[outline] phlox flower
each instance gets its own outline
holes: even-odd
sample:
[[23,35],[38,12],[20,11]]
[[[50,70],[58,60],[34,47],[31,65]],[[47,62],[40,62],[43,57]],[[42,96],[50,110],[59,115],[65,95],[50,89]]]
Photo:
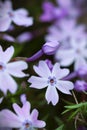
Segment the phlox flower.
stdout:
[[74,61],[74,70],[77,70],[82,66],[87,64],[87,59],[86,61],[87,57],[87,45],[86,38],[80,38],[82,39],[77,40],[79,39],[72,39],[70,42],[70,48],[64,49],[59,49],[56,53],[55,58],[56,56],[56,60],[59,60],[62,67],[63,66],[68,66],[72,64]]
[[46,87],[47,87],[47,91],[46,92],[45,97],[48,103],[50,103],[50,102],[54,105],[56,105],[59,100],[59,95],[58,97],[57,89],[63,93],[67,94],[71,94],[70,91],[70,90],[74,89],[72,88],[74,87],[72,82],[63,80],[63,78],[69,74],[69,70],[67,69],[61,69],[58,63],[55,63],[55,64],[52,69],[51,71],[50,69],[46,63],[45,61],[40,61],[38,66],[34,66],[35,73],[36,72],[40,77],[35,76],[31,76],[28,81],[29,82],[31,83],[30,87],[33,88],[42,89]]
[[24,103],[22,107],[21,107],[15,103],[13,104],[13,108],[15,112],[16,113],[14,113],[7,109],[3,109],[0,113],[0,127],[4,128],[2,127],[15,128],[19,128],[21,130],[35,130],[32,128],[42,128],[46,126],[44,125],[46,125],[44,121],[36,119],[38,118],[38,116],[39,112],[35,109],[34,108],[30,114],[30,110],[31,106],[30,104],[27,100],[26,103]]
[[12,2],[9,0],[5,0],[4,2],[0,1],[0,30],[1,32],[6,31],[8,30],[12,22],[13,22],[18,25],[21,26],[29,26],[33,24],[33,19],[30,17],[28,17],[28,11],[26,9],[22,8],[14,10],[13,10],[12,6]]
[[21,72],[24,70],[28,68],[28,67],[27,63],[23,61],[19,61],[9,62],[13,55],[14,51],[14,50],[13,46],[8,47],[4,52],[1,46],[0,47],[0,90],[5,94],[6,94],[8,89],[11,93],[15,93],[17,89],[17,84],[11,76],[17,77],[21,78],[27,76],[24,72]]
[[71,38],[75,39],[80,37],[80,38],[86,35],[85,31],[83,30],[85,30],[85,26],[81,24],[82,25],[77,25],[76,20],[74,19],[62,19],[58,21],[54,24],[48,28],[48,33],[45,37],[46,42],[47,41],[52,41],[50,40],[54,41],[53,40],[59,41],[65,43],[67,41],[68,43],[69,39],[73,39]]

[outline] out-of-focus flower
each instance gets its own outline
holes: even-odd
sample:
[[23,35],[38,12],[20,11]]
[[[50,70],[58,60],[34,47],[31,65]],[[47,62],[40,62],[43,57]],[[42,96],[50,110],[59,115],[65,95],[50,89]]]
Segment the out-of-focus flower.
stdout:
[[78,25],[76,24],[76,20],[74,19],[62,19],[58,21],[53,25],[48,28],[48,33],[46,37],[45,36],[46,41],[51,41],[52,40],[53,41],[54,40],[62,42],[66,43],[64,42],[68,41],[67,42],[71,39],[74,38],[72,39],[80,38],[81,40],[81,37],[85,37],[86,35],[85,30],[85,26],[83,25]]
[[61,66],[68,66],[72,64],[74,61],[74,70],[78,70],[80,66],[86,65],[87,63],[86,59],[87,57],[87,43],[85,38],[79,40],[77,39],[72,39],[70,43],[70,46],[72,47],[65,49],[59,49],[56,53],[55,58],[56,56],[56,59],[60,61]]
[[11,42],[15,42],[15,38],[7,34],[2,34],[2,35],[1,39]]
[[22,104],[26,103],[27,99],[26,101],[26,95],[24,94],[23,93],[20,97],[20,99],[22,103]]
[[82,80],[77,80],[75,83],[75,90],[79,92],[86,91],[87,91],[87,82],[86,82]]
[[21,34],[16,38],[16,41],[21,44],[25,42],[27,42],[31,40],[33,36],[32,35],[30,32],[25,32]]
[[17,77],[21,78],[27,76],[23,71],[24,70],[28,68],[28,66],[26,62],[22,61],[9,62],[12,56],[13,56],[14,50],[13,46],[9,47],[4,51],[3,52],[1,45],[0,48],[0,90],[5,94],[6,94],[8,89],[11,93],[15,93],[17,89],[17,85],[13,78],[12,79],[11,75]]
[[82,78],[86,78],[87,80],[87,63],[86,65],[82,65],[78,68],[77,72],[78,76],[80,76]]
[[49,41],[45,43],[42,48],[43,52],[48,55],[52,55],[55,54],[56,50],[57,50],[60,44],[59,42],[55,41]]
[[66,12],[66,11],[63,10],[57,6],[53,6],[55,5],[50,2],[46,1],[45,1],[42,6],[43,12],[44,13],[40,16],[40,20],[44,22],[49,22],[62,17],[65,16]]
[[30,109],[31,107],[29,102],[27,101],[28,102],[24,103],[22,107],[21,107],[15,103],[13,104],[13,108],[16,114],[15,114],[9,110],[7,109],[2,110],[0,113],[0,127],[16,128],[19,128],[21,130],[35,130],[32,128],[42,128],[46,126],[44,125],[46,125],[44,121],[36,119],[38,118],[38,116],[39,112],[35,109],[30,113]]
[[65,11],[64,10],[66,11],[66,16],[73,18],[77,18],[80,14],[80,12],[79,8],[75,6],[77,4],[75,3],[76,1],[71,0],[67,0],[67,2],[64,0],[56,0],[56,1],[61,9],[61,10]]
[[25,27],[30,26],[33,24],[33,20],[32,17],[28,17],[28,11],[26,9],[22,8],[15,10],[12,9],[12,2],[9,0],[5,0],[4,2],[0,1],[0,32],[3,32],[8,30],[12,22],[13,22],[18,25],[21,26],[27,26]]
[[74,89],[72,88],[74,87],[72,82],[68,81],[63,81],[65,80],[61,79],[69,74],[69,70],[67,69],[60,69],[60,67],[58,63],[56,63],[53,67],[52,72],[49,68],[45,61],[40,61],[38,66],[34,66],[35,73],[36,72],[40,77],[35,76],[31,76],[28,81],[29,82],[31,83],[30,87],[33,88],[42,89],[46,87],[47,87],[47,89],[45,97],[48,103],[52,102],[53,105],[56,105],[59,99],[58,92],[57,94],[57,89],[61,91],[63,93],[67,94],[71,94],[70,91],[70,90]]
[[77,18],[80,14],[80,10],[77,6],[76,8],[75,5],[73,1],[71,0],[67,0],[67,2],[64,1],[66,0],[56,0],[56,3],[59,5],[56,6],[52,3],[47,1],[43,2],[42,6],[43,12],[41,16],[40,15],[40,20],[44,22],[49,22],[55,20],[56,20],[67,17],[67,16],[73,18]]

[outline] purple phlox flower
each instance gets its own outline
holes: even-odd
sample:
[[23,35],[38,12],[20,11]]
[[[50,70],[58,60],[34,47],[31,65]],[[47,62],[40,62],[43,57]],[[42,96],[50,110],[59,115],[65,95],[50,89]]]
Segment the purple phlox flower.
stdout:
[[59,5],[55,6],[53,3],[46,1],[45,1],[42,6],[43,12],[44,13],[40,16],[40,20],[44,22],[48,22],[58,19],[63,18],[66,14],[67,13],[66,10],[65,10],[61,8],[57,6]]
[[53,67],[52,72],[46,63],[45,61],[40,61],[38,66],[34,66],[34,68],[35,72],[39,75],[37,76],[31,76],[28,80],[28,82],[32,83],[31,84],[30,86],[31,88],[42,89],[46,87],[47,87],[47,91],[46,92],[45,97],[49,105],[50,101],[53,105],[56,105],[58,103],[59,99],[58,92],[57,94],[57,89],[61,91],[63,93],[67,94],[71,94],[70,91],[70,90],[74,89],[72,88],[74,87],[72,82],[63,80],[61,79],[69,74],[69,70],[67,69],[61,69],[58,63],[56,63]]
[[1,97],[0,100],[0,105],[2,102],[4,97]]
[[80,40],[76,39],[71,39],[70,44],[71,47],[66,49],[58,49],[58,50],[55,55],[56,60],[59,60],[62,67],[63,66],[68,66],[72,64],[74,61],[74,70],[77,71],[78,70],[80,66],[86,65],[87,63],[86,58],[87,60],[87,45],[86,38],[81,39],[83,38],[79,39]]
[[77,18],[80,14],[80,10],[77,5],[77,7],[75,6],[76,4],[76,0],[74,3],[73,0],[67,0],[67,2],[64,0],[56,0],[56,1],[61,9],[64,11],[66,11],[66,16],[68,16],[72,18]]
[[7,109],[2,110],[0,113],[0,127],[16,128],[19,128],[21,130],[33,130],[33,128],[42,128],[46,126],[44,125],[46,125],[44,121],[36,119],[38,118],[38,116],[39,112],[35,109],[34,108],[30,114],[30,110],[31,106],[30,104],[27,100],[26,103],[24,103],[22,107],[21,107],[15,103],[13,104],[13,108],[15,112],[16,113],[14,113]]
[[77,80],[75,83],[75,90],[79,92],[86,91],[87,91],[87,82],[86,82],[83,80]]
[[60,43],[57,41],[49,41],[45,43],[42,47],[42,49],[37,52],[32,56],[26,59],[27,62],[35,61],[36,60],[41,57],[41,56],[45,54],[48,55],[53,55],[56,51],[58,48]]
[[[86,35],[85,29],[85,25],[78,25],[76,24],[76,20],[74,19],[62,19],[56,22],[56,23],[48,28],[48,33],[45,38],[46,41],[52,41],[50,40],[54,41],[53,40],[64,42],[64,43],[69,41],[69,39],[74,38],[79,38],[87,36]],[[68,26],[68,30],[67,28]]]
[[22,103],[22,104],[26,103],[27,99],[25,94],[22,94],[20,97],[20,99]]
[[12,8],[12,2],[10,0],[6,0],[3,2],[0,1],[0,32],[3,32],[8,30],[12,22],[13,22],[18,25],[21,26],[27,26],[25,27],[30,26],[33,24],[33,20],[32,17],[28,17],[28,11],[26,9],[22,8],[14,10]]
[[78,76],[82,78],[87,79],[87,64],[85,65],[83,65],[78,68],[77,72]]
[[19,61],[9,62],[13,55],[14,51],[14,47],[12,46],[8,47],[4,52],[1,46],[0,47],[0,90],[5,94],[6,94],[8,89],[11,93],[15,93],[17,89],[17,84],[13,78],[12,79],[11,74],[12,76],[21,78],[26,76],[28,75],[24,73],[23,70],[27,69],[28,67],[27,63],[26,62],[21,60],[22,61]]
[[1,34],[1,39],[11,42],[15,42],[15,38],[12,36],[5,33],[3,34]]
[[23,32],[23,33],[18,36],[17,35],[16,41],[21,44],[27,42],[31,40],[33,36],[32,35],[30,32]]

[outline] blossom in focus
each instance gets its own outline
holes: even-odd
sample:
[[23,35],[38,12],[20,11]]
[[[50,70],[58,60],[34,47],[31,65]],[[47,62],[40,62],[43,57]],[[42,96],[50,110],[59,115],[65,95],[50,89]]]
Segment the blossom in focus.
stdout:
[[45,61],[40,61],[38,66],[34,66],[34,68],[35,72],[40,76],[36,77],[38,76],[31,76],[28,81],[29,82],[31,83],[30,87],[33,88],[42,89],[46,87],[47,87],[47,89],[45,97],[48,103],[50,103],[50,102],[54,105],[56,105],[59,99],[58,92],[57,94],[57,89],[61,91],[63,93],[67,94],[71,94],[70,91],[70,90],[74,89],[72,88],[74,87],[72,82],[63,80],[62,78],[63,78],[69,74],[69,70],[67,69],[61,69],[58,63],[56,63],[53,67],[52,72],[46,63]]
[[4,2],[0,1],[0,32],[3,32],[8,30],[12,22],[13,22],[18,25],[21,26],[27,26],[25,27],[30,26],[33,24],[33,20],[32,17],[28,17],[28,11],[26,9],[22,8],[14,10],[13,10],[12,6],[12,2],[9,0],[5,0]]
[[44,121],[36,119],[38,118],[38,115],[39,113],[36,109],[32,110],[31,114],[30,111],[31,106],[30,104],[27,100],[26,103],[24,103],[22,107],[21,107],[15,103],[13,104],[13,108],[15,112],[16,113],[14,113],[7,109],[3,109],[0,113],[0,127],[16,128],[20,128],[20,130],[35,130],[32,128],[42,128],[46,126],[44,125],[46,125]]
[[80,66],[86,65],[87,63],[86,58],[87,60],[87,43],[85,38],[79,40],[77,39],[72,39],[70,43],[70,48],[64,49],[59,49],[56,53],[55,58],[56,56],[56,60],[59,60],[62,67],[63,66],[68,66],[72,64],[74,61],[74,70],[78,70]]
[[14,50],[13,46],[8,47],[4,52],[1,46],[0,47],[0,90],[5,94],[6,94],[8,89],[11,93],[15,93],[17,89],[17,84],[11,76],[17,77],[21,78],[27,76],[23,71],[24,70],[28,68],[28,67],[27,63],[23,61],[19,61],[9,62],[13,55],[14,51]]

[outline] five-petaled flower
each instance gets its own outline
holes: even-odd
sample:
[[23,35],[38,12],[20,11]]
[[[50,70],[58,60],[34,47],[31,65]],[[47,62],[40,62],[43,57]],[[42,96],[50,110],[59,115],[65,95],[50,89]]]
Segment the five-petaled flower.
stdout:
[[5,2],[1,2],[0,0],[0,30],[1,32],[6,31],[8,30],[11,24],[11,22],[13,22],[18,25],[21,26],[31,26],[33,24],[33,20],[32,17],[28,17],[28,11],[26,9],[22,8],[18,9],[14,11],[12,8],[12,4],[10,0],[6,0]]
[[49,68],[45,61],[40,61],[38,66],[39,67],[35,66],[34,67],[35,72],[41,77],[33,76],[31,76],[28,81],[29,82],[31,83],[30,87],[40,89],[44,88],[48,86],[45,97],[46,97],[46,99],[48,103],[52,102],[53,105],[56,105],[59,99],[59,96],[58,96],[56,88],[62,92],[63,93],[67,94],[71,94],[69,90],[71,90],[75,87],[74,86],[72,82],[63,80],[63,78],[69,74],[69,70],[67,69],[61,69],[58,63],[55,63],[55,64],[52,69],[52,72]]
[[17,89],[17,84],[11,76],[11,75],[17,77],[21,78],[27,76],[23,71],[24,70],[28,68],[28,66],[26,62],[21,60],[22,61],[19,61],[9,62],[12,56],[13,56],[14,50],[13,46],[8,47],[5,51],[3,51],[1,45],[0,48],[0,90],[5,94],[6,94],[8,89],[11,93],[15,93]]
[[72,64],[74,62],[75,62],[74,66],[74,70],[77,70],[82,66],[87,64],[87,59],[86,61],[87,57],[87,47],[86,38],[81,39],[83,38],[79,39],[80,40],[76,39],[72,39],[70,43],[70,47],[65,49],[59,49],[56,53],[56,59],[59,60],[60,60],[60,64],[63,66],[68,66]]
[[45,127],[46,123],[44,121],[36,119],[38,118],[39,111],[38,113],[37,109],[32,110],[31,114],[30,111],[31,106],[29,102],[27,100],[23,105],[22,107],[21,107],[15,103],[13,104],[13,108],[16,114],[15,114],[9,110],[7,109],[2,110],[0,113],[0,127],[16,128],[19,128],[21,130],[35,130],[32,128],[41,128]]

